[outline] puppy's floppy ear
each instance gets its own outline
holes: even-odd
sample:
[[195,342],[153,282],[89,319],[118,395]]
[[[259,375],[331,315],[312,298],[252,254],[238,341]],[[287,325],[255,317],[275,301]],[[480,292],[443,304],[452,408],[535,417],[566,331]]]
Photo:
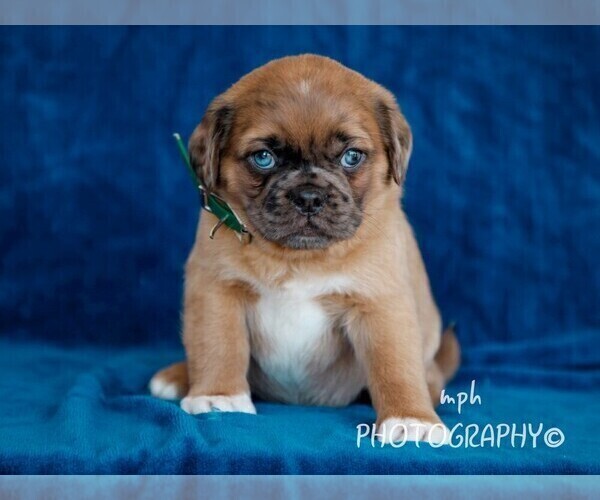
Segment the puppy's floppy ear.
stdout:
[[387,153],[390,170],[390,174],[399,186],[403,183],[412,150],[412,134],[409,126],[393,96],[387,92],[378,98],[376,105],[376,114],[379,125]]
[[233,107],[222,98],[218,96],[210,105],[199,125],[195,129],[190,139],[188,147],[191,164],[206,188],[210,191],[214,190],[219,182],[219,173],[222,151],[226,147],[233,121]]

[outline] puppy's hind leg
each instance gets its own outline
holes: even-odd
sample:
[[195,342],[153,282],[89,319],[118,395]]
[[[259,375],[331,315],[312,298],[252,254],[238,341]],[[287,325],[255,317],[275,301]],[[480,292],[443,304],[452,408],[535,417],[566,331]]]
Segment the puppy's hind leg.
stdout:
[[156,397],[169,400],[182,398],[189,392],[189,386],[187,366],[186,362],[182,361],[171,365],[158,371],[151,379],[149,385],[149,389],[151,394]]
[[460,347],[454,331],[455,329],[454,325],[451,325],[443,332],[439,349],[430,365],[427,369],[427,380],[429,392],[434,406],[440,405],[440,398],[441,392],[449,381],[453,378],[460,364],[461,356]]

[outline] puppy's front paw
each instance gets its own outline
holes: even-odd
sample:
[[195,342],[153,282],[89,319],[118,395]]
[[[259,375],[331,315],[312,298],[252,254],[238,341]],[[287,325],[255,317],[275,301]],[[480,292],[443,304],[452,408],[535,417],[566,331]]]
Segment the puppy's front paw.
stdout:
[[385,444],[409,441],[422,441],[434,444],[448,444],[450,441],[450,431],[443,423],[426,421],[413,418],[405,418],[391,417],[386,419],[378,426],[377,435],[378,440]]
[[244,393],[229,396],[225,395],[201,396],[188,396],[182,399],[180,406],[186,412],[193,415],[215,411],[230,412],[239,412],[252,414],[256,414],[256,410],[249,395]]

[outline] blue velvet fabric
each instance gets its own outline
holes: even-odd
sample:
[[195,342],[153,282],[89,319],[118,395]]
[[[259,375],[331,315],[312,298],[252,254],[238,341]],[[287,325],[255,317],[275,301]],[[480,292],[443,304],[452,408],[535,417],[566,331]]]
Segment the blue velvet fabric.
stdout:
[[[600,319],[600,28],[413,27],[47,27],[1,27],[0,32],[0,367],[0,472],[61,473],[203,472],[208,473],[599,473]],[[194,238],[198,201],[170,136],[174,130],[188,136],[210,100],[246,72],[274,57],[310,51],[332,56],[390,88],[397,96],[414,132],[415,144],[403,202],[421,245],[435,294],[445,318],[458,320],[466,361],[450,392],[467,389],[474,378],[483,404],[465,407],[460,415],[448,404],[439,411],[447,423],[529,423],[561,428],[566,438],[562,447],[453,449],[356,447],[356,425],[374,420],[373,410],[363,402],[344,409],[295,407],[258,402],[258,417],[236,414],[185,415],[175,404],[150,398],[145,385],[155,369],[182,357],[178,335],[183,263]]]

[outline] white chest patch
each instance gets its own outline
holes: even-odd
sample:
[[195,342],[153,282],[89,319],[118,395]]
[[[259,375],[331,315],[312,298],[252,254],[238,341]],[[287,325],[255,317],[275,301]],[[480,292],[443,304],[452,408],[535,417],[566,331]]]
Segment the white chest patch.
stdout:
[[261,290],[260,297],[253,310],[250,323],[250,333],[252,344],[252,355],[259,364],[264,373],[288,390],[300,389],[305,384],[309,365],[325,358],[335,356],[335,352],[331,352],[335,345],[331,338],[332,320],[318,300],[319,296],[347,291],[350,286],[350,280],[343,276],[334,275],[327,278],[310,279],[289,281],[281,287]]

